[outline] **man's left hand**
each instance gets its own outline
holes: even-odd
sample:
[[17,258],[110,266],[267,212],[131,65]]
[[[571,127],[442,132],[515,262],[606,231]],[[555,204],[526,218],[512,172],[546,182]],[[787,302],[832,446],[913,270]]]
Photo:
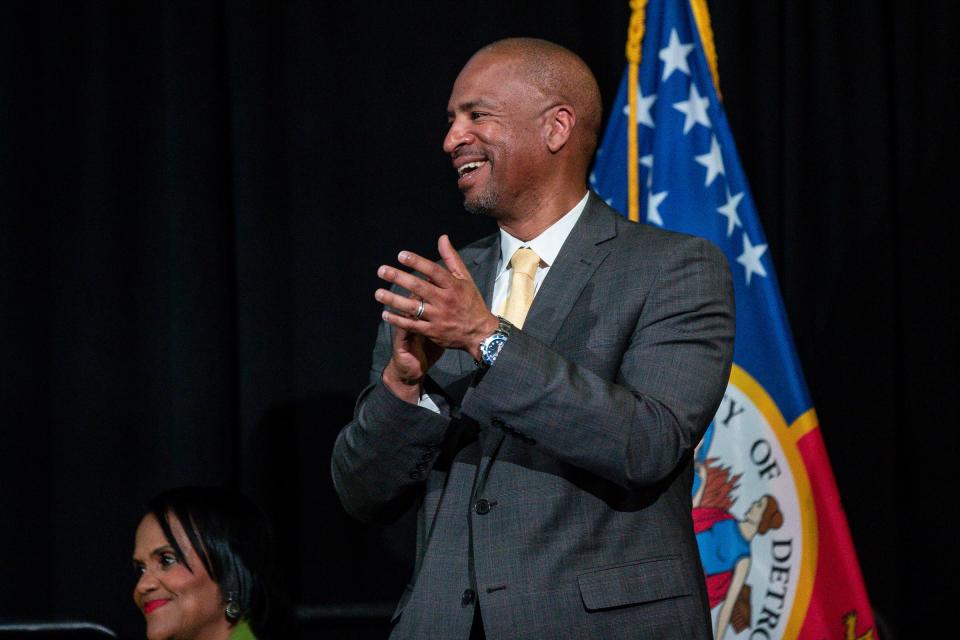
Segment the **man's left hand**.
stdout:
[[[411,297],[405,297],[384,289],[378,289],[375,294],[376,299],[390,309],[383,312],[383,319],[390,324],[412,333],[423,335],[439,346],[466,350],[476,360],[480,359],[479,343],[494,332],[498,325],[498,320],[490,311],[458,253],[454,249],[447,235],[439,237],[438,249],[443,261],[441,265],[408,251],[401,251],[398,257],[400,263],[422,274],[423,278],[386,264],[379,268],[378,275],[387,282],[398,285],[411,293]],[[420,319],[416,317],[422,299],[424,306]]]

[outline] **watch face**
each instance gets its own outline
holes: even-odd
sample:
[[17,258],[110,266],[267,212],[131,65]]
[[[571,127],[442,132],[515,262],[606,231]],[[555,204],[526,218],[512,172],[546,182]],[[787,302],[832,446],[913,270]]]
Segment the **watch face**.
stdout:
[[485,363],[491,366],[507,340],[506,336],[502,334],[496,334],[489,338],[484,346],[482,356]]

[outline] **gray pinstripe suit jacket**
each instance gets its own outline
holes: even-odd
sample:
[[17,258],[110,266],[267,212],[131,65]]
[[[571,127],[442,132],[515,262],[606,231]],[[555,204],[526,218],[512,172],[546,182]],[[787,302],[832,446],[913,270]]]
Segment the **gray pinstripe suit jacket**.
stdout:
[[[371,385],[360,395],[354,419],[339,435],[332,458],[333,481],[346,510],[364,521],[383,517],[412,503],[419,503],[416,572],[397,609],[392,638],[467,639],[475,605],[462,596],[468,588],[475,593],[489,639],[711,638],[709,610],[691,520],[692,453],[723,396],[732,358],[734,311],[729,269],[720,251],[704,240],[627,222],[593,195],[539,290],[522,331],[514,331],[494,365],[480,377],[469,355],[449,350],[431,370],[427,391],[442,398],[440,415],[398,400],[378,380],[390,354],[390,330],[383,325],[374,353]],[[463,249],[461,255],[489,303],[499,252],[499,235],[495,234]]]

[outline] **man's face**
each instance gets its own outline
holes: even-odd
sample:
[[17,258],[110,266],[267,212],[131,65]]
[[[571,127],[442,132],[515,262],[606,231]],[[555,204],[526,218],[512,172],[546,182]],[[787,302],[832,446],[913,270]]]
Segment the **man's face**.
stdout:
[[449,130],[443,142],[444,151],[450,154],[459,176],[458,185],[465,197],[465,206],[469,212],[488,214],[497,218],[507,215],[522,215],[535,196],[538,179],[542,174],[548,152],[545,144],[544,127],[545,99],[539,91],[521,78],[512,67],[510,58],[502,54],[482,53],[471,59],[456,80],[448,105]]

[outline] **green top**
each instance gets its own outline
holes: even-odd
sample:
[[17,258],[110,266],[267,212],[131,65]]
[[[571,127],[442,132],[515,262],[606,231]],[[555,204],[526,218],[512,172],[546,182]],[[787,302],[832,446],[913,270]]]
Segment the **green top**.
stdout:
[[230,640],[257,640],[251,629],[247,621],[240,621],[234,628],[230,635]]

